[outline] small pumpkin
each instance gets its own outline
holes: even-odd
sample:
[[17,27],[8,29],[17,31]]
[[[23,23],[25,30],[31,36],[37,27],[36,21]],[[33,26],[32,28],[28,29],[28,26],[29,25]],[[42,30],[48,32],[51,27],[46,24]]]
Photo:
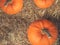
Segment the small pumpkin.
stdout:
[[[9,14],[13,15],[11,14],[15,14],[22,10],[23,4],[23,0],[5,0],[4,5],[0,8],[6,13]],[[0,0],[3,1],[4,1],[4,0]]]
[[32,45],[50,45],[54,44],[58,36],[58,32],[57,28],[51,21],[44,19],[40,20],[37,21],[33,22],[32,22],[27,30],[28,39]]
[[47,8],[51,6],[54,2],[54,0],[34,0],[34,3],[40,8]]

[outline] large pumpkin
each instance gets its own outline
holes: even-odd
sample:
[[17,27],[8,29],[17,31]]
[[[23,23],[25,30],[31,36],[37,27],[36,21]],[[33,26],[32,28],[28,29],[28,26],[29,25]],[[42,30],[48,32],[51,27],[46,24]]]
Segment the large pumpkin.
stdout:
[[56,27],[51,21],[44,19],[40,20],[37,21],[33,22],[32,22],[27,30],[28,35],[28,39],[32,45],[53,45],[56,40],[58,36],[58,31]]
[[23,0],[2,0],[0,1],[5,1],[4,4],[1,8],[5,13],[9,14],[13,15],[11,14],[15,14],[22,10],[23,4]]
[[54,0],[34,0],[34,3],[40,8],[47,8],[51,6],[54,2]]

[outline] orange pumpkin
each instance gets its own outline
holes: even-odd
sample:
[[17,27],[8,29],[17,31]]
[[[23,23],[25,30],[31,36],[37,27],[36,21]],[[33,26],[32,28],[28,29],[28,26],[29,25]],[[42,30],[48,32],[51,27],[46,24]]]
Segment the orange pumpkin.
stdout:
[[54,0],[34,0],[34,3],[40,8],[47,8],[51,6],[54,2]]
[[[6,13],[9,14],[13,15],[11,14],[15,14],[22,10],[23,4],[23,0],[5,0],[4,5],[0,8]],[[4,0],[0,0],[3,1],[4,1]]]
[[0,7],[2,7],[4,5],[5,1],[6,0],[0,0]]
[[40,20],[39,20],[31,23],[28,29],[27,28],[28,39],[32,45],[50,45],[54,44],[54,43],[56,40],[58,36],[58,31],[56,27],[51,21],[44,19]]

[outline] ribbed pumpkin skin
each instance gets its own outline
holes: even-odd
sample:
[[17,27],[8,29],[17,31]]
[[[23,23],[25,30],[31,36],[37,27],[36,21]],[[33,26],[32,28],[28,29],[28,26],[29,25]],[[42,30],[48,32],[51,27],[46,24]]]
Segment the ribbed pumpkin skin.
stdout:
[[[54,43],[56,40],[58,36],[58,31],[55,25],[51,22],[45,19],[41,19],[43,20],[39,20],[31,23],[28,29],[27,28],[28,39],[32,45],[50,45],[54,44]],[[45,34],[43,35],[41,31],[42,28],[47,28],[52,37],[51,38],[47,38],[49,37]]]
[[[23,4],[23,0],[12,0],[12,3],[8,3],[8,5],[6,7],[5,5],[0,8],[6,13],[11,15],[14,14],[15,14],[22,10]],[[6,3],[6,0],[5,1]]]
[[52,5],[54,2],[54,0],[34,0],[34,4],[35,3],[37,7],[42,8],[47,8],[51,6],[52,6]]

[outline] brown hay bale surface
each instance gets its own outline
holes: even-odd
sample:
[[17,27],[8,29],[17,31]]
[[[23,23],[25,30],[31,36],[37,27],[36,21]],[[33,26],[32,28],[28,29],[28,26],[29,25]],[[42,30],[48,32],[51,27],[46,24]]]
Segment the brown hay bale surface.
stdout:
[[[36,6],[33,1],[34,0],[24,0],[24,5],[21,12],[18,13],[14,15],[9,15],[5,13],[2,11],[0,11],[0,45],[30,45],[30,44],[27,37],[27,29],[30,23],[36,20],[43,19],[44,18],[52,21],[53,22],[54,22],[58,29],[58,30],[60,34],[60,27],[59,29],[60,25],[60,0],[55,0],[55,3],[50,7],[46,9],[41,9]],[[59,44],[60,40],[59,42],[60,38],[59,40],[60,36],[58,36],[58,38],[55,44],[53,45],[59,45]]]

